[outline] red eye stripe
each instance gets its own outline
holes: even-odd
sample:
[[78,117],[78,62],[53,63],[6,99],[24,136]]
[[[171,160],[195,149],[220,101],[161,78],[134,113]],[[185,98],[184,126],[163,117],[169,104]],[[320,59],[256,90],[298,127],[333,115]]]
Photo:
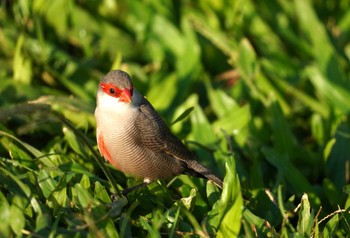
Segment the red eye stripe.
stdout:
[[121,90],[113,84],[109,83],[110,84],[106,83],[101,83],[100,86],[103,91],[109,95],[114,97],[118,98],[122,92],[122,90]]

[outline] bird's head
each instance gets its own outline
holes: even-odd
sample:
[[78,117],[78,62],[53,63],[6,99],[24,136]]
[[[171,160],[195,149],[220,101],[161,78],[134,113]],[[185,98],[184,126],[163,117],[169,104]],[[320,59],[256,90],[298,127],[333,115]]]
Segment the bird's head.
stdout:
[[128,74],[123,71],[119,70],[114,70],[110,72],[105,76],[104,76],[99,85],[99,90],[98,94],[102,94],[105,96],[107,95],[113,98],[117,99],[118,102],[130,103],[132,98],[133,92],[133,86],[130,78]]

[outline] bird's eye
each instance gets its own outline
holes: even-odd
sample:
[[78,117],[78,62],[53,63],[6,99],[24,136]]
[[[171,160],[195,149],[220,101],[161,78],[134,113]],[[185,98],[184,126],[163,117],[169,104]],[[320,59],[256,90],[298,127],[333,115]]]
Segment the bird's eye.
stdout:
[[115,90],[112,88],[110,88],[109,91],[112,95],[113,94],[115,93]]

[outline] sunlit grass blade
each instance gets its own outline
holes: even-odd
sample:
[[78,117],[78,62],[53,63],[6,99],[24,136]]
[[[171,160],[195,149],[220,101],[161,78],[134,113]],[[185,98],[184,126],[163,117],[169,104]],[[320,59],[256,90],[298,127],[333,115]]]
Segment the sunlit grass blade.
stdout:
[[2,131],[0,131],[0,135],[5,136],[6,136],[17,142],[30,152],[33,156],[38,157],[42,157],[45,155],[40,151],[36,149],[36,148],[25,142],[6,132]]
[[186,109],[183,113],[174,120],[171,124],[172,125],[176,124],[178,122],[183,120],[190,115],[191,112],[193,111],[194,107],[189,107],[191,108]]
[[311,231],[312,221],[311,209],[307,194],[304,194],[302,197],[300,206],[299,217],[297,228],[298,232],[302,235],[305,236],[309,236]]

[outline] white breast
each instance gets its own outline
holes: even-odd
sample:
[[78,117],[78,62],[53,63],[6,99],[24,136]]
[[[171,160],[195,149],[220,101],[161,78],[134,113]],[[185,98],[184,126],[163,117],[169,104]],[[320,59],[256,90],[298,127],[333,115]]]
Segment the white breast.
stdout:
[[135,125],[135,121],[137,117],[138,109],[130,104],[121,102],[116,98],[110,96],[102,92],[99,92],[97,106],[95,110],[95,115],[98,131],[98,133],[102,133],[105,144],[113,160],[123,172],[129,172],[132,167],[130,164],[131,157],[131,153],[138,149],[134,140],[136,131]]

